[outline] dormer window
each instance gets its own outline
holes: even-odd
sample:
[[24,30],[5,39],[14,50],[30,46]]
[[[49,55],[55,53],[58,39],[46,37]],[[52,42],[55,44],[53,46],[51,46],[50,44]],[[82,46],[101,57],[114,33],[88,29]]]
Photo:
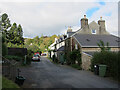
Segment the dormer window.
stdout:
[[96,34],[96,30],[94,29],[92,29],[92,34]]

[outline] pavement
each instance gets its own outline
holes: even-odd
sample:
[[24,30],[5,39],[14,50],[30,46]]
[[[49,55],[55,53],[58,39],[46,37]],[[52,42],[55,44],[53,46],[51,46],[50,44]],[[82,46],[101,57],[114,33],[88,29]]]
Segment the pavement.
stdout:
[[108,78],[100,77],[96,75],[94,75],[94,73],[89,71],[77,70],[73,68],[66,65],[58,65],[53,63],[45,57],[41,57],[41,61],[39,62],[32,62],[30,66],[25,67],[21,67],[20,70],[21,70],[20,75],[24,76],[26,79],[22,87],[23,88],[118,88],[118,84],[117,82],[112,80]]

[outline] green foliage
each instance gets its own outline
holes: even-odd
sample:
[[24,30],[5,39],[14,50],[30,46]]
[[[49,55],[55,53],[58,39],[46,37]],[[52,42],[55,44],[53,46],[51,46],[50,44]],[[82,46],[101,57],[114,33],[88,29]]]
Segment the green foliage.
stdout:
[[2,34],[2,43],[5,43],[6,42],[6,38],[5,34]]
[[2,88],[5,89],[6,88],[7,89],[12,88],[10,89],[17,88],[21,88],[19,86],[12,81],[7,79],[8,78],[2,77]]
[[39,44],[39,36],[36,36],[34,39],[33,37],[34,43]]
[[[14,23],[13,24],[11,27],[10,21],[7,14],[6,13],[2,14],[2,16],[0,18],[0,33],[1,31],[4,38],[2,39],[4,43],[5,41],[7,43],[11,42],[11,43],[19,45],[24,44],[23,32],[22,29],[21,25],[18,25],[18,28],[17,25],[18,24]],[[9,29],[10,27],[10,31]]]
[[7,45],[7,47],[16,48],[24,48],[24,45],[23,44],[17,45],[19,44],[14,44],[10,42],[8,42]]
[[35,52],[39,52],[40,50],[40,48],[35,44],[33,44],[29,46],[28,45],[27,49],[32,51]]
[[10,60],[12,60],[21,61],[23,58],[19,56],[11,55],[7,55],[4,57]]
[[1,15],[3,16],[0,17],[0,32],[5,33],[3,34],[7,34],[7,29],[11,26],[10,21],[7,14],[5,13]]
[[21,25],[18,25],[18,28],[17,25],[18,24],[14,23],[13,24],[9,31],[8,32],[8,37],[9,41],[7,42],[12,42],[10,43],[21,45],[19,44],[24,44],[23,32],[22,29]]
[[110,50],[109,43],[107,41],[106,46],[105,46],[104,42],[100,40],[100,43],[97,43],[97,44],[101,50],[102,51],[109,51]]
[[91,61],[91,67],[93,71],[93,69],[95,64],[103,64],[107,65],[107,76],[111,76],[116,79],[119,79],[120,81],[120,78],[117,77],[120,75],[120,66],[119,68],[120,64],[120,52],[112,52],[108,51],[104,51],[102,52],[96,52],[93,56],[92,61],[91,59],[92,63]]
[[70,66],[79,70],[83,69],[79,66],[81,65],[73,64]]
[[2,56],[4,56],[8,54],[8,49],[6,44],[4,43],[2,43]]
[[79,50],[73,50],[73,51],[69,53],[69,55],[70,59],[69,59],[71,63],[71,64],[75,64],[75,61],[78,61],[78,65],[82,64],[81,63],[81,55]]
[[31,50],[28,50],[27,53],[26,64],[29,65],[31,64],[33,53]]
[[68,52],[64,54],[64,58],[66,62],[67,65],[71,64],[70,56],[71,52]]
[[39,51],[37,52],[44,51],[42,52],[46,51],[46,48],[48,52],[49,49],[48,48],[54,41],[56,37],[57,39],[57,36],[56,35],[52,35],[54,36],[44,38],[43,34],[39,39],[39,36],[37,36],[32,39],[30,39],[26,38],[25,41],[25,47],[29,50],[33,50],[31,51],[35,52]]

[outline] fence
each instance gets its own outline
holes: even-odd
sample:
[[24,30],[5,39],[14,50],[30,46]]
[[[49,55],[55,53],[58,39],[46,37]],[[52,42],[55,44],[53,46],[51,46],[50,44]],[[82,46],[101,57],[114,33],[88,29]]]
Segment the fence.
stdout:
[[17,76],[17,69],[18,63],[14,60],[9,60],[3,57],[2,58],[2,75],[8,78],[9,79],[14,81],[16,76]]

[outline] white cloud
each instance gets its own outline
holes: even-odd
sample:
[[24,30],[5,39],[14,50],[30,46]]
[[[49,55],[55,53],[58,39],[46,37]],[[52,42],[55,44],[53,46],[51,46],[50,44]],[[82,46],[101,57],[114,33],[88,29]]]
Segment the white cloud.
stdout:
[[[89,21],[91,21],[95,20],[97,22],[100,18],[101,15],[106,22],[106,27],[107,31],[111,33],[111,34],[118,35],[118,3],[116,2],[112,3],[114,2],[107,2],[106,5],[105,5],[99,8],[101,9],[99,10],[95,13],[93,14]],[[106,13],[111,13],[111,16],[106,16]]]
[[[117,13],[116,10],[117,9],[116,4],[109,4],[109,3],[104,6],[99,6],[101,5],[97,2],[99,1],[92,0],[92,2],[86,2],[87,0],[85,2],[81,2],[78,0],[74,1],[58,2],[44,2],[45,0],[43,2],[41,1],[35,2],[37,1],[32,2],[32,0],[31,0],[28,2],[24,2],[23,0],[19,2],[17,2],[14,0],[13,2],[9,2],[5,1],[7,2],[2,2],[0,4],[0,10],[2,13],[6,12],[11,20],[12,23],[15,22],[22,25],[24,32],[24,36],[27,37],[35,37],[36,35],[40,36],[42,34],[49,35],[65,33],[63,32],[66,30],[65,26],[72,26],[73,30],[80,28],[80,20],[89,8],[96,7],[100,7],[100,10],[93,14],[93,16],[88,20],[90,21],[94,20],[98,20],[100,16],[104,16],[103,17],[106,21],[106,25],[109,31],[113,33],[116,33],[116,27],[118,26],[116,24],[117,20],[113,17],[115,17]],[[112,16],[106,16],[103,14],[107,11],[108,12],[112,12]],[[114,23],[114,24],[112,23],[113,21]],[[111,31],[114,30],[115,30],[115,31]],[[51,0],[53,1],[55,0]],[[111,18],[113,19],[110,19]]]
[[97,2],[101,1],[108,2],[118,2],[120,0],[83,0],[85,1],[81,0],[0,0],[2,2]]

